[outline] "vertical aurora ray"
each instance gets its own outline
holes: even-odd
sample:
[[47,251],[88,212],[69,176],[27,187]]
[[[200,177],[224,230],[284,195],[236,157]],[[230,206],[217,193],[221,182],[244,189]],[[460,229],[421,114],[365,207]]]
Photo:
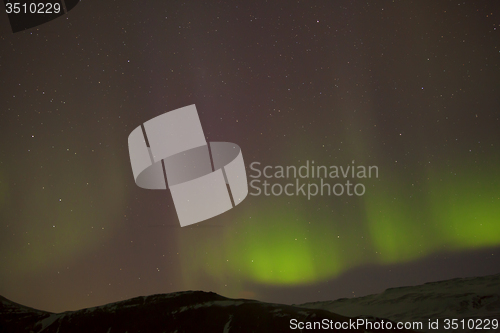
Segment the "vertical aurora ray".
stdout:
[[386,185],[385,189],[381,189],[375,193],[366,194],[365,201],[366,221],[369,231],[369,237],[374,246],[376,261],[387,264],[392,263],[405,262],[425,256],[435,249],[439,243],[439,236],[435,232],[433,224],[429,219],[431,215],[426,211],[425,203],[417,191],[411,186],[403,186],[408,182],[403,182],[393,175]]
[[[281,199],[273,198],[280,203],[273,207],[268,203],[261,202],[261,207],[247,212],[243,211],[241,219],[223,228],[209,228],[205,229],[193,227],[191,231],[181,231],[189,241],[180,241],[183,271],[182,276],[184,281],[189,281],[186,287],[193,288],[201,284],[204,279],[240,281],[239,287],[243,288],[246,283],[289,286],[308,284],[328,279],[337,275],[362,261],[362,253],[357,245],[353,243],[355,228],[341,220],[340,214],[318,213],[314,216],[305,214],[306,210],[300,206],[299,199],[292,200],[296,205]],[[329,223],[318,224],[314,221],[329,219]],[[196,247],[189,246],[195,243]],[[350,232],[352,237],[347,236]]]
[[424,257],[431,253],[441,251],[458,251],[500,245],[500,228],[499,221],[500,211],[499,174],[488,168],[479,173],[473,169],[463,169],[459,172],[453,173],[441,167],[439,171],[430,172],[424,185],[418,187],[401,180],[394,176],[390,184],[376,195],[366,195],[365,206],[371,238],[381,263],[394,263],[405,262]]
[[241,270],[241,275],[257,282],[271,284],[289,284],[313,281],[320,273],[314,260],[311,240],[307,238],[309,232],[303,223],[303,219],[290,212],[279,214],[269,211],[268,214],[254,214],[251,219],[243,223],[241,229],[233,239],[228,239],[227,245],[231,250],[232,271]]
[[[107,159],[107,167],[98,168],[94,171],[86,164],[76,160],[70,164],[71,168],[64,168],[55,161],[48,162],[48,169],[54,170],[56,177],[42,172],[36,172],[38,178],[33,182],[25,185],[27,189],[22,192],[22,200],[18,200],[20,208],[18,212],[11,210],[0,212],[18,218],[22,221],[32,221],[29,229],[23,228],[18,224],[13,224],[9,228],[12,233],[20,236],[15,240],[21,245],[21,250],[9,254],[1,264],[6,265],[19,265],[20,269],[17,274],[38,273],[69,261],[76,256],[83,255],[96,249],[106,240],[110,238],[118,225],[117,221],[122,216],[126,203],[128,194],[125,185],[126,173],[119,160],[115,156]],[[98,200],[104,194],[106,201]],[[88,182],[89,179],[96,179],[96,182]],[[10,200],[8,191],[5,200]]]
[[447,243],[452,249],[463,249],[495,246],[500,244],[500,175],[490,166],[484,166],[480,168],[476,167],[464,168],[454,173],[448,172],[440,172],[440,177],[434,177],[434,182],[430,183],[429,198],[431,210],[436,221],[439,221],[439,228]]
[[427,178],[421,175],[417,178],[427,180],[414,182],[394,172],[383,179],[371,179],[364,182],[368,190],[366,195],[359,198],[317,197],[308,202],[307,197],[251,197],[253,209],[236,210],[237,217],[223,227],[188,231],[183,231],[187,237],[180,242],[183,268],[183,280],[187,281],[186,288],[194,288],[207,281],[231,281],[233,285],[232,295],[236,295],[249,284],[296,286],[321,282],[335,277],[354,267],[369,263],[374,264],[394,264],[410,262],[442,251],[456,251],[500,245],[500,228],[497,223],[500,210],[498,190],[499,178],[494,171],[485,169],[483,173],[464,170],[456,176],[445,170],[429,173]]

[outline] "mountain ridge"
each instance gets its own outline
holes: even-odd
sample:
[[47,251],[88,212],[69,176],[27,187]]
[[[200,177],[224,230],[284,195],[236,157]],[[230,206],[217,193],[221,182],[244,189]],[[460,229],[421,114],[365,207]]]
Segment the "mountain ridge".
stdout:
[[[295,305],[268,303],[246,299],[231,299],[212,292],[198,291],[183,291],[166,294],[156,294],[138,297],[84,309],[55,313],[34,309],[14,302],[0,295],[0,332],[30,333],[129,332],[227,332],[292,332],[291,320],[305,323],[326,320],[334,325],[361,320],[367,320],[373,323],[420,322],[424,324],[422,331],[440,332],[445,330],[430,330],[425,325],[429,319],[457,318],[476,318],[489,319],[500,318],[500,274],[494,275],[471,278],[458,278],[426,283],[421,285],[390,288],[381,293],[355,298],[343,298],[332,301],[306,303]],[[382,329],[368,330],[357,327],[349,326],[341,332],[390,332]],[[323,329],[311,329],[306,332],[323,332]]]
[[[0,304],[0,332],[59,333],[69,332],[73,333],[88,332],[104,333],[117,332],[221,332],[227,333],[236,332],[291,332],[291,319],[300,322],[318,322],[326,320],[332,324],[353,322],[356,320],[321,309],[309,309],[280,304],[266,303],[254,300],[227,298],[212,292],[194,291],[187,291],[168,294],[159,294],[143,296],[90,308],[59,313],[51,313],[32,309],[7,300]],[[348,325],[342,332],[364,332],[367,330]],[[317,332],[325,330],[313,329],[307,332]],[[379,322],[383,319],[373,318],[373,322]]]
[[[500,274],[477,277],[457,278],[426,283],[421,285],[392,288],[387,289],[381,293],[354,298],[343,298],[332,301],[316,302],[310,302],[297,305],[301,307],[323,309],[346,316],[359,316],[360,314],[390,319],[394,321],[417,321],[426,322],[430,319],[455,319],[459,320],[478,319],[500,319]],[[427,330],[438,333],[446,330]],[[465,332],[472,330],[461,330]]]

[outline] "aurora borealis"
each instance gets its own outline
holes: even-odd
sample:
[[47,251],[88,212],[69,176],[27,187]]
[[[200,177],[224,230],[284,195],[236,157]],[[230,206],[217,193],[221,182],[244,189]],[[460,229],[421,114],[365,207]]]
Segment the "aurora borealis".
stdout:
[[[84,0],[64,17],[13,35],[4,14],[0,21],[0,296],[47,311],[74,310],[138,296],[184,290],[212,291],[228,297],[242,297],[281,303],[298,303],[364,295],[388,288],[450,278],[499,273],[500,261],[500,80],[499,7],[496,1],[399,1],[371,3],[348,1],[167,2]],[[226,213],[190,227],[180,228],[169,191],[146,191],[134,185],[126,138],[135,127],[157,115],[195,103],[208,141],[231,141],[241,146],[249,183],[255,173],[249,166],[256,161],[263,166],[301,166],[314,161],[316,166],[378,166],[378,177],[352,178],[366,187],[364,195],[249,195],[241,204]],[[259,179],[278,184],[320,182],[320,178],[265,178],[263,174]],[[341,177],[323,179],[331,184],[346,181]]]

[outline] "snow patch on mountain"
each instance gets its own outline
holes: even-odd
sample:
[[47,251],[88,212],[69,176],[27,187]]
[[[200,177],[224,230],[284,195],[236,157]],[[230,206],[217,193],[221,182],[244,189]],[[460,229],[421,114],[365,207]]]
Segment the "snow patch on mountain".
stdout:
[[429,319],[458,319],[481,318],[500,319],[500,274],[490,276],[471,278],[459,278],[420,285],[387,289],[383,293],[361,297],[346,299],[346,298],[333,301],[306,303],[298,306],[313,309],[322,309],[338,314],[351,317],[364,315],[385,318],[395,321],[419,321],[427,323]]

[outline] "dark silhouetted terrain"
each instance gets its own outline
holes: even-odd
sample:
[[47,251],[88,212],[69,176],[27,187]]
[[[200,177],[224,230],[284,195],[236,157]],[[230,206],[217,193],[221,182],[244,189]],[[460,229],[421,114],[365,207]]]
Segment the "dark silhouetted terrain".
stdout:
[[[251,300],[226,298],[214,293],[198,291],[190,291],[140,297],[96,307],[56,314],[29,308],[0,297],[0,332],[82,333],[97,332],[107,333],[126,332],[218,332],[222,333],[233,332],[299,332],[300,329],[290,329],[290,322],[293,318],[299,322],[320,322],[324,319],[334,327],[342,322],[353,323],[359,320],[368,320],[374,325],[391,322],[395,329],[397,322],[422,322],[424,331],[438,332],[427,328],[428,320],[439,320],[442,325],[445,319],[481,319],[498,320],[500,316],[500,274],[484,277],[459,279],[430,283],[419,286],[388,289],[380,294],[363,297],[325,302],[308,303],[295,306],[267,303]],[[346,332],[372,332],[391,331],[373,328],[366,330],[366,326],[355,327],[349,325],[349,329],[317,329],[301,330],[305,332],[341,331]],[[485,332],[498,332],[490,324],[491,330],[481,330]]]

